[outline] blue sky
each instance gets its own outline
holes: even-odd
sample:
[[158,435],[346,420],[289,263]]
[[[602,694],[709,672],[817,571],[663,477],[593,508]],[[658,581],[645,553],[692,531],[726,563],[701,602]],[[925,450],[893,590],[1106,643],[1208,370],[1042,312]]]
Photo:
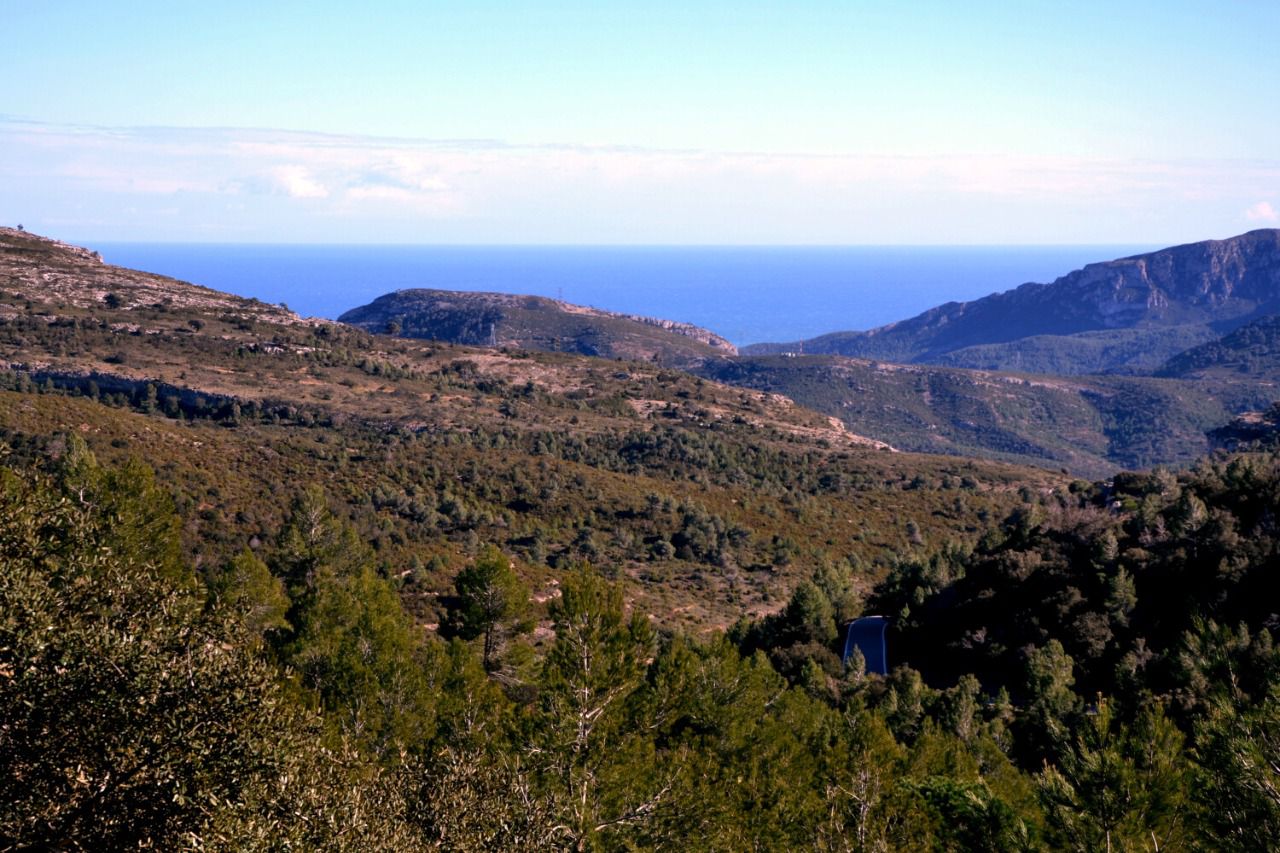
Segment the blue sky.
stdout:
[[1280,3],[485,3],[103,3],[2,1],[6,49],[0,56],[0,220],[69,239],[314,242],[516,243],[1167,243],[1275,226],[1280,218],[1280,112],[1272,102],[1280,74]]

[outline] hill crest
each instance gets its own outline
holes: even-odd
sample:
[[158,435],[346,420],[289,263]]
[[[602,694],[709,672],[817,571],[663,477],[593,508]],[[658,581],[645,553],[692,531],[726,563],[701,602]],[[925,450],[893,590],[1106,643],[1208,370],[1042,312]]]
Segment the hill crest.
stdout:
[[390,333],[405,337],[427,339],[472,346],[505,346],[546,351],[566,351],[587,355],[676,364],[694,363],[709,356],[737,354],[736,346],[710,331],[688,323],[603,310],[539,296],[432,289],[406,289],[387,294],[366,305],[345,312],[338,320],[374,333]]
[[[862,332],[835,332],[801,342],[782,344],[755,344],[742,349],[746,355],[798,351],[924,363],[936,362],[967,348],[1009,344],[1011,358],[1018,341],[1039,336],[1069,339],[1076,334],[1175,327],[1212,328],[1220,334],[1252,319],[1280,310],[1280,229],[1261,229],[1223,240],[1203,241],[1088,265],[1047,284],[1031,283],[969,302],[947,302],[911,318]],[[977,366],[951,360],[957,366]]]

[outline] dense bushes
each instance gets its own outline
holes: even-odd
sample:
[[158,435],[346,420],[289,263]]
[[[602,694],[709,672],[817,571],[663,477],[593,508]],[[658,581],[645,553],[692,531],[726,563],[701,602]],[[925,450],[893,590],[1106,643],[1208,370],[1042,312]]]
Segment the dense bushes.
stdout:
[[[775,615],[702,640],[657,632],[602,574],[583,564],[560,573],[545,653],[532,657],[521,630],[520,588],[501,553],[488,549],[459,575],[451,610],[458,638],[446,643],[413,626],[368,547],[316,489],[303,489],[268,542],[199,575],[188,568],[171,502],[139,464],[104,469],[72,438],[54,461],[9,463],[0,473],[0,847],[252,849],[925,849],[1270,848],[1280,839],[1280,811],[1272,799],[1280,657],[1271,644],[1264,593],[1276,542],[1277,460],[1253,456],[1208,463],[1183,478],[1157,474],[1125,478],[1052,506],[1029,505],[996,529],[971,553],[958,547],[905,561],[871,600],[920,632],[944,600],[957,621],[940,620],[930,645],[894,635],[896,654],[930,673],[902,667],[883,679],[838,666],[838,627],[862,607],[855,565],[824,565]],[[1080,614],[1098,614],[1114,637],[1149,637],[1143,655],[1096,645]],[[1016,648],[989,629],[987,606],[998,606],[1017,631],[1043,630],[1040,641]]]

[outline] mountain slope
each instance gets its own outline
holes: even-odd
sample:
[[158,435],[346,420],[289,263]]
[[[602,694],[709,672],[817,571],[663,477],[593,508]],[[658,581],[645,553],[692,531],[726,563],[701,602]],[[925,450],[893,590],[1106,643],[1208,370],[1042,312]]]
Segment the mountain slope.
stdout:
[[1181,325],[1169,327],[1122,329],[1083,332],[1072,335],[1037,335],[1003,343],[975,345],[941,354],[930,362],[938,365],[983,370],[998,370],[1063,375],[1118,373],[1134,375],[1148,375],[1162,367],[1167,360],[1193,347],[1217,340],[1220,334],[1209,325]]
[[115,319],[127,318],[129,310],[182,311],[252,322],[268,322],[281,325],[314,324],[280,307],[163,276],[107,264],[97,252],[12,228],[0,227],[0,294],[6,297],[0,305],[0,318],[11,319],[26,313],[51,317],[50,307],[82,313],[88,309],[118,312],[108,315]]
[[401,336],[475,346],[507,347],[656,362],[669,365],[688,364],[713,355],[736,354],[736,347],[716,334],[689,324],[610,312],[536,296],[420,289],[409,289],[387,294],[364,306],[345,312],[339,320],[373,333],[392,332]]
[[750,356],[706,362],[699,372],[715,380],[787,396],[808,407],[837,417],[855,432],[885,441],[902,450],[979,456],[1067,470],[1081,476],[1106,477],[1123,468],[1187,464],[1210,449],[1205,433],[1242,411],[1267,406],[1278,392],[1271,382],[1247,380],[1236,382],[1109,376],[1043,376],[888,363],[834,356]]
[[[1280,310],[1280,230],[1266,228],[1224,240],[1205,241],[1087,266],[1047,284],[1030,284],[970,302],[944,304],[910,319],[864,332],[837,332],[795,344],[758,344],[743,349],[748,355],[800,350],[812,354],[825,353],[908,362],[934,363],[950,356],[952,364],[963,358],[955,354],[967,348],[1006,344],[1038,336],[1065,339],[1058,342],[1063,354],[1079,344],[1069,337],[1087,332],[1183,328],[1190,336],[1203,335],[1205,326],[1224,331],[1259,316]],[[1122,352],[1114,359],[1079,366],[1063,356],[1060,367],[1065,374],[1124,367],[1134,360]],[[984,365],[1008,369],[1018,350],[1015,344],[1003,354],[988,352]],[[1180,346],[1175,339],[1165,357],[1202,341],[1193,339]]]
[[1216,378],[1225,381],[1253,378],[1280,381],[1280,315],[1270,315],[1238,328],[1219,338],[1189,349],[1171,358],[1156,371],[1156,375],[1174,377]]

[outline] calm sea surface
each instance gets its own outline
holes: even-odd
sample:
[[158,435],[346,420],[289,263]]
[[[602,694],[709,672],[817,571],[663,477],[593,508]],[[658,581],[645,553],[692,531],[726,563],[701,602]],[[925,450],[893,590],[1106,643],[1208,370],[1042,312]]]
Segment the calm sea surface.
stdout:
[[154,272],[273,303],[283,303],[305,315],[331,318],[393,290],[417,287],[538,294],[605,309],[680,320],[707,327],[737,344],[795,340],[838,330],[866,329],[911,316],[943,302],[969,300],[1031,281],[1046,282],[1089,263],[1147,251],[1152,246],[946,247],[513,247],[94,243],[110,263]]

